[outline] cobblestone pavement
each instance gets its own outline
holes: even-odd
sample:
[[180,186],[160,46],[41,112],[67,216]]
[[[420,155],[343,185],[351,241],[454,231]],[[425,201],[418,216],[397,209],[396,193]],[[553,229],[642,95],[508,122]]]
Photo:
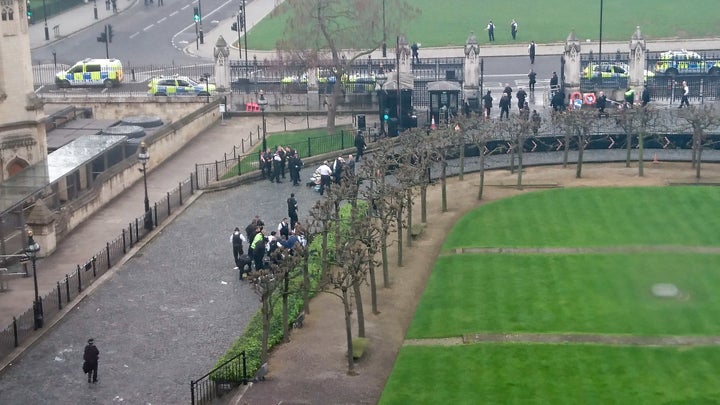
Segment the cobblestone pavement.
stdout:
[[[189,381],[209,371],[218,359],[242,332],[260,304],[257,296],[247,284],[239,281],[233,266],[229,236],[235,225],[244,228],[255,215],[260,215],[269,229],[275,229],[286,213],[286,198],[294,191],[303,214],[320,195],[304,186],[294,187],[288,180],[278,185],[263,181],[255,184],[202,195],[110,279],[85,300],[0,377],[0,396],[2,404],[107,404],[121,402],[132,404],[178,404],[190,401]],[[94,337],[100,352],[99,383],[89,387],[81,370],[83,349],[88,337]],[[303,169],[303,179],[311,171]]]

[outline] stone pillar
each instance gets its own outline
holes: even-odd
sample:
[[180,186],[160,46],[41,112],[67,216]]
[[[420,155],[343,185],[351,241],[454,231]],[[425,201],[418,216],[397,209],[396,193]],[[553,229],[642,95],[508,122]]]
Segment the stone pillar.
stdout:
[[308,108],[311,110],[316,110],[323,109],[325,104],[325,95],[323,95],[322,100],[319,93],[318,76],[318,68],[311,68],[306,71],[307,81],[307,88]]
[[44,257],[49,255],[54,252],[57,246],[55,220],[53,215],[47,207],[42,199],[38,199],[29,211],[26,221],[27,226],[33,230],[35,241],[42,247],[37,257]]
[[645,81],[645,72],[647,68],[646,51],[647,53],[646,44],[639,26],[637,26],[635,31],[632,36],[629,45],[630,49],[629,56],[629,86],[635,90],[636,100],[637,101],[642,93]]
[[396,52],[396,58],[399,58],[398,62],[399,72],[405,74],[410,74],[412,69],[411,65],[412,59],[411,60],[412,54],[407,40],[404,35],[400,35],[398,39],[397,47]]
[[580,90],[581,64],[580,50],[581,52],[580,42],[577,38],[573,29],[567,38],[564,50],[564,76],[565,94],[567,95]]
[[217,91],[222,92],[230,90],[231,77],[230,72],[229,57],[230,51],[227,44],[222,35],[220,35],[214,47],[215,71],[215,80]]
[[479,50],[479,44],[474,32],[471,31],[464,48],[465,57],[463,66],[464,70],[463,95],[463,99],[468,101],[472,99],[479,100],[479,96],[478,92],[479,88],[479,67],[480,63]]

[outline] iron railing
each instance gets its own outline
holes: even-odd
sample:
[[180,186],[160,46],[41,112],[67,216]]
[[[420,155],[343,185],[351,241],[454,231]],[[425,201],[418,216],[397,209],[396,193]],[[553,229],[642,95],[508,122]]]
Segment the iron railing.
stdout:
[[190,384],[192,405],[200,405],[213,403],[214,399],[221,397],[225,394],[241,384],[246,385],[249,381],[247,370],[247,360],[245,350],[196,380],[192,380]]

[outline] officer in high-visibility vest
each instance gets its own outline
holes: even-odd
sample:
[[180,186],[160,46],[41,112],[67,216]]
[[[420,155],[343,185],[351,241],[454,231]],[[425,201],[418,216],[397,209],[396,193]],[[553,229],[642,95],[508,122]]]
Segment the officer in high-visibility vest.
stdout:
[[624,94],[624,98],[626,105],[627,108],[632,108],[635,98],[635,90],[629,87]]

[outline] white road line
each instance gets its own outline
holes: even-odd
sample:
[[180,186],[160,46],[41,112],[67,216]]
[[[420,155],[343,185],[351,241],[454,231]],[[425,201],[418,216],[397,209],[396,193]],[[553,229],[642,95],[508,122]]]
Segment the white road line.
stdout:
[[138,35],[139,35],[139,32],[136,32],[128,37],[131,39],[132,39]]
[[150,25],[144,28],[143,27],[143,31],[146,31],[154,26],[154,24],[150,24]]
[[157,24],[161,23],[167,19],[167,17],[164,17],[162,18],[155,23],[159,23]]
[[186,5],[182,7],[181,10],[184,10],[190,7],[190,5]]
[[178,14],[180,12],[176,10],[177,11],[172,12],[169,16],[171,17]]

